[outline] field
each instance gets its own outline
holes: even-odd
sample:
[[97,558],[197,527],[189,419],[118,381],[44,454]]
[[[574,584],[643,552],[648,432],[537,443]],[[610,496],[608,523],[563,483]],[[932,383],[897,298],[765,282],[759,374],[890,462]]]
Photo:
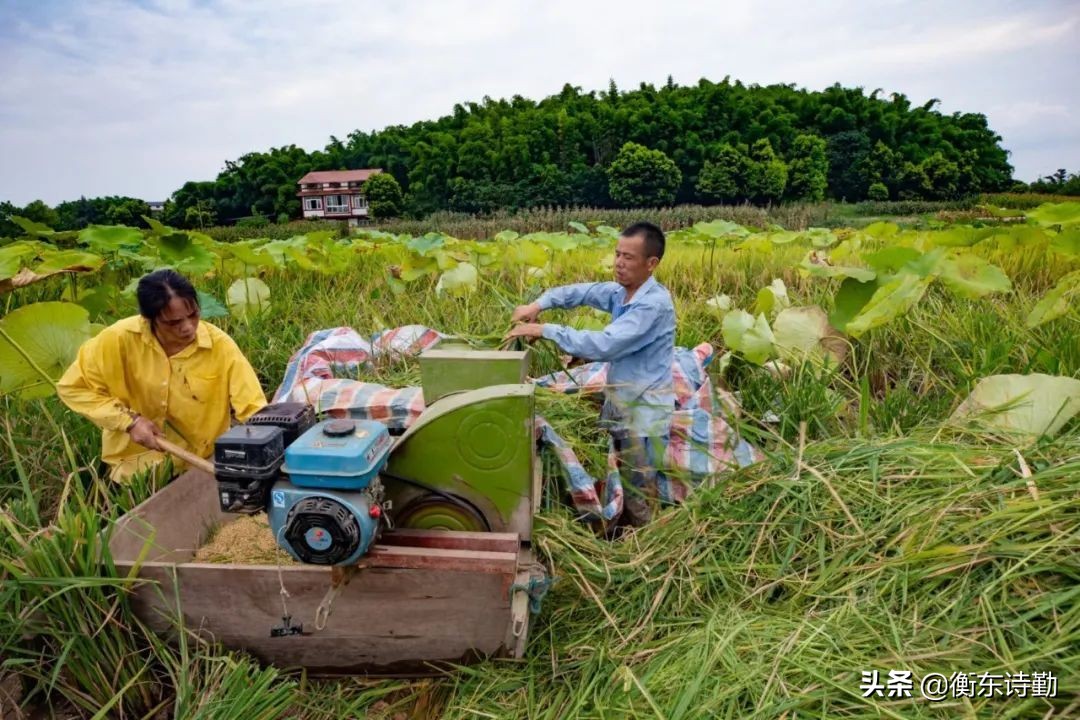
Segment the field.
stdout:
[[[127,607],[128,578],[118,577],[97,537],[102,526],[153,491],[150,480],[116,488],[95,477],[98,432],[52,397],[51,383],[94,327],[135,312],[129,282],[151,267],[173,265],[194,279],[203,296],[204,316],[227,330],[250,358],[269,397],[292,353],[312,330],[347,325],[363,333],[414,323],[492,343],[508,329],[511,310],[554,283],[608,279],[618,218],[570,217],[560,229],[505,229],[479,242],[418,228],[370,230],[340,240],[336,231],[231,243],[154,224],[150,231],[110,226],[63,234],[25,222],[26,236],[0,247],[0,403],[0,663],[0,717],[20,717],[9,698],[59,717],[188,718],[617,718],[1076,717],[1080,711],[1080,440],[1075,414],[1080,408],[1080,203],[984,203],[938,213],[884,206],[846,224],[793,221],[784,229],[771,217],[704,209],[672,232],[657,276],[676,298],[679,346],[715,345],[710,373],[742,398],[739,430],[766,454],[763,462],[718,478],[645,528],[616,543],[597,538],[566,508],[559,477],[549,476],[536,542],[557,581],[542,602],[524,662],[490,661],[433,679],[320,682],[208,646],[181,632],[169,643],[143,629]],[[602,464],[603,439],[590,428],[595,409],[583,398],[542,394],[541,409],[593,469]],[[972,674],[971,694],[930,702],[919,691],[928,673]],[[992,696],[994,676],[1053,673],[1057,691]],[[911,671],[911,694],[862,696],[863,672]],[[362,377],[397,385],[418,383],[418,369],[409,361],[374,367]],[[980,401],[1038,399],[1030,408],[992,414],[964,413],[975,390]],[[604,321],[587,310],[552,315],[580,327],[601,327]],[[536,347],[536,373],[558,369],[557,353],[543,342]]]

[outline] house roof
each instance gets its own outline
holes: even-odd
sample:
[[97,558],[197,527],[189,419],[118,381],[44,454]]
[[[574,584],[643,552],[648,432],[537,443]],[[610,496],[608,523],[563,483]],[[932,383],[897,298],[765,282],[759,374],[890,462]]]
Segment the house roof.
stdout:
[[381,172],[381,168],[367,168],[363,169],[338,171],[313,171],[308,173],[297,182],[300,184],[307,184],[337,182],[360,182],[364,181],[374,174]]

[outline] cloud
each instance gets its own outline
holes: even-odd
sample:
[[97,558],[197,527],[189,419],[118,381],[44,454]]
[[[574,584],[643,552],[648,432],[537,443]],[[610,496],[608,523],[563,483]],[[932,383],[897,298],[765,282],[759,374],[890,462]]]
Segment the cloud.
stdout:
[[1021,149],[1050,124],[1062,147],[1053,165],[1080,166],[1080,142],[1057,122],[1080,112],[1073,75],[1080,13],[1071,3],[1013,6],[1003,1],[949,5],[913,0],[868,4],[845,0],[829,3],[734,0],[721,5],[682,0],[663,3],[459,0],[369,3],[340,0],[144,0],[140,3],[102,0],[93,2],[17,3],[0,9],[0,154],[0,197],[20,204],[39,197],[51,203],[84,195],[123,194],[162,200],[187,179],[212,179],[228,159],[288,143],[315,150],[355,129],[369,131],[449,114],[454,103],[519,95],[539,100],[569,83],[590,90],[606,88],[609,77],[628,90],[643,82],[662,83],[669,74],[682,85],[729,76],[747,83],[792,83],[817,90],[834,82],[904,92],[916,103],[940,96],[945,110],[985,112],[1016,152],[1012,162],[1030,176],[1046,172],[1046,155],[1023,157]]

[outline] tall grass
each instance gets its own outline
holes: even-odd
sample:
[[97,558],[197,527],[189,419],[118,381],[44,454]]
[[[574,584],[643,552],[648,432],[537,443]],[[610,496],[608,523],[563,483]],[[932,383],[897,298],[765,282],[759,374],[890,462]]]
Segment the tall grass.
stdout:
[[[994,195],[948,201],[903,201],[844,203],[831,201],[815,203],[797,202],[766,206],[756,206],[751,204],[706,206],[688,205],[660,208],[619,209],[587,207],[538,207],[513,211],[501,210],[483,215],[441,211],[419,219],[403,218],[371,221],[363,227],[399,234],[421,235],[431,232],[440,232],[463,239],[491,239],[501,231],[512,230],[522,234],[545,231],[566,231],[570,222],[606,224],[620,228],[640,220],[655,222],[666,231],[704,221],[723,219],[758,228],[777,224],[789,229],[805,229],[812,226],[862,226],[880,218],[898,218],[906,224],[919,224],[923,217],[951,211],[972,211],[982,202],[1027,210],[1044,202],[1062,201],[1072,199],[1040,195]],[[347,236],[349,229],[344,221],[314,220],[295,220],[288,223],[255,227],[225,226],[209,228],[205,232],[216,240],[225,242],[256,238],[284,239],[312,231],[331,230],[339,237]]]
[[[550,474],[535,542],[558,580],[543,602],[524,661],[489,661],[434,679],[317,681],[268,669],[180,632],[162,639],[141,625],[128,604],[133,579],[119,575],[107,552],[108,522],[155,491],[152,479],[117,488],[96,477],[99,433],[55,402],[0,401],[0,676],[17,677],[28,705],[86,718],[306,718],[371,717],[622,718],[1075,717],[1080,711],[1080,503],[1075,490],[1080,458],[1075,420],[1057,440],[1016,448],[946,427],[945,420],[981,376],[1012,372],[1080,376],[1080,339],[1068,318],[1028,330],[1023,319],[1046,288],[1074,267],[1037,246],[1005,252],[988,245],[976,248],[1014,278],[1014,293],[970,302],[934,288],[907,316],[858,340],[846,364],[827,379],[801,368],[785,379],[736,361],[725,380],[743,397],[742,431],[767,453],[766,462],[721,478],[618,543],[599,540],[560,507],[558,479]],[[268,271],[276,311],[262,316],[218,321],[247,353],[270,395],[289,357],[312,330],[348,324],[363,333],[413,322],[472,337],[502,333],[514,305],[534,299],[544,287],[521,268],[486,268],[476,296],[436,299],[433,279],[418,281],[403,298],[385,284],[385,264],[401,261],[393,248],[337,276]],[[672,246],[660,267],[659,279],[672,290],[678,314],[677,342],[688,347],[709,341],[722,351],[721,316],[703,301],[723,291],[743,308],[776,276],[784,279],[795,304],[829,303],[830,285],[792,271],[805,249],[781,245],[762,252]],[[1059,685],[1059,698],[973,698],[932,703],[917,698],[863,698],[858,688],[862,669],[916,673],[1053,671]],[[540,393],[541,410],[595,471],[603,467],[606,440],[595,428],[593,410],[583,398]],[[598,251],[558,257],[545,284],[604,278]],[[360,377],[396,385],[418,382],[415,362],[381,366]],[[219,276],[200,285],[220,298],[230,279]],[[564,321],[580,313],[554,313]]]

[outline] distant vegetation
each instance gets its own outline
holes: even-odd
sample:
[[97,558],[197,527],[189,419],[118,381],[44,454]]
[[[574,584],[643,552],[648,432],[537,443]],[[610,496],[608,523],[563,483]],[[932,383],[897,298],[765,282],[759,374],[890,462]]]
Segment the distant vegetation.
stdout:
[[[983,192],[1026,191],[1064,195],[1080,195],[1080,178],[1062,169],[1029,185],[1014,181],[1006,150],[981,113],[944,114],[934,109],[937,99],[916,107],[904,96],[835,85],[819,92],[796,89],[794,85],[748,86],[725,79],[719,84],[703,79],[694,87],[644,85],[624,93],[612,83],[606,91],[588,93],[567,84],[560,93],[537,102],[523,97],[458,104],[444,118],[369,132],[358,130],[311,153],[292,144],[231,160],[213,181],[189,181],[173,193],[159,219],[173,227],[200,228],[241,223],[259,227],[300,217],[296,181],[309,170],[381,167],[398,185],[379,188],[387,199],[371,206],[374,216],[420,218],[439,211],[474,215],[541,207],[587,206],[606,209],[642,206],[739,204],[772,205],[794,201],[956,200]],[[92,224],[138,224],[147,207],[142,200],[113,197],[75,200],[50,208],[38,200],[23,208],[0,202],[0,218],[16,214],[64,231]],[[14,236],[18,231],[4,222],[0,236]]]

